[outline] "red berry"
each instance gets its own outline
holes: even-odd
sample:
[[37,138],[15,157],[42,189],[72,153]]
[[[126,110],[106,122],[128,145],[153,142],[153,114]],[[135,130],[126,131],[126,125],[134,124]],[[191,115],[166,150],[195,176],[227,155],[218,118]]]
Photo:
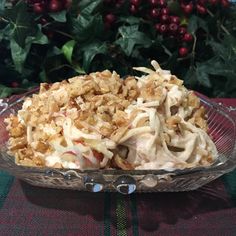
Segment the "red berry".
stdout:
[[192,42],[193,38],[193,36],[189,33],[185,33],[182,39],[184,42]]
[[106,4],[109,4],[113,2],[113,0],[104,0],[102,1]]
[[11,84],[11,87],[15,88],[19,87],[19,83],[15,81],[14,80]]
[[209,0],[209,3],[214,6],[215,5],[217,5],[218,1],[219,0]]
[[157,0],[149,0],[150,4],[155,7],[156,6],[157,6],[159,1]]
[[48,23],[47,19],[42,17],[42,19],[41,17],[39,21],[41,25],[44,25]]
[[111,24],[106,22],[104,22],[105,28],[106,30],[107,28],[107,30],[111,28]]
[[105,22],[109,24],[113,24],[115,22],[116,18],[114,14],[110,13],[111,14],[107,14],[105,17]]
[[54,32],[47,29],[42,29],[42,32],[50,39],[52,39],[54,35]]
[[130,7],[130,11],[132,14],[136,14],[138,12],[138,8],[134,5],[131,5]]
[[41,3],[41,0],[28,0],[27,2],[28,4]]
[[167,2],[166,4],[165,0],[159,0],[158,4],[160,7],[164,7],[167,6]]
[[155,28],[159,33],[160,31],[160,29],[161,25],[162,24],[159,23],[155,24]]
[[188,53],[188,49],[186,47],[182,47],[180,48],[179,49],[179,54],[182,58],[183,57],[187,56]]
[[169,21],[169,16],[167,15],[161,15],[160,19],[162,23],[168,23]]
[[154,7],[151,11],[151,13],[150,13],[152,18],[158,18],[160,14],[160,13],[159,9],[155,8]]
[[182,6],[182,8],[185,14],[191,14],[193,10],[193,5],[194,4],[190,3],[189,4]]
[[174,23],[171,23],[169,26],[169,30],[170,34],[174,35],[174,33],[175,35],[178,30],[178,25]]
[[119,9],[122,5],[123,4],[117,3],[115,5],[116,10],[117,9]]
[[166,15],[168,15],[170,11],[169,10],[166,6],[165,8],[162,8],[161,13],[161,14]]
[[187,31],[186,27],[181,26],[181,28],[180,26],[178,31],[180,35],[184,35]]
[[63,4],[65,9],[69,9],[70,8],[72,4],[72,0],[64,0]]
[[198,4],[197,4],[196,8],[198,13],[202,15],[206,14],[207,12],[206,8]]
[[45,5],[41,3],[34,3],[33,6],[33,11],[38,14],[42,14],[43,13],[45,9]]
[[49,39],[52,39],[54,37],[54,33],[52,31],[48,31],[46,34]]
[[180,25],[180,18],[177,16],[170,16],[170,19],[171,23],[174,23],[178,25],[179,23]]
[[142,0],[130,0],[131,5],[133,5],[137,7],[140,5],[141,1]]
[[222,7],[227,8],[229,7],[230,3],[228,0],[221,0],[221,3]]
[[165,24],[161,24],[163,25],[160,25],[160,29],[159,30],[161,34],[165,34],[167,31],[167,26]]
[[57,12],[62,10],[62,2],[58,0],[51,0],[48,5],[48,7],[49,11],[53,12]]
[[205,5],[207,0],[197,0],[197,3],[203,6]]

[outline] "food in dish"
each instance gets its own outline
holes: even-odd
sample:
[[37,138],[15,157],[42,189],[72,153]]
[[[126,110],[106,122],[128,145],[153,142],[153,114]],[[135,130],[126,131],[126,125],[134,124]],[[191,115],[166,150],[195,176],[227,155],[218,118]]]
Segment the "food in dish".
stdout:
[[152,61],[153,70],[143,67],[133,68],[143,73],[140,77],[129,76],[124,80],[115,72],[106,71],[92,73],[88,75],[74,77],[70,79],[50,84],[42,83],[39,93],[25,99],[22,108],[17,115],[11,115],[5,120],[10,137],[8,146],[10,154],[14,156],[18,165],[76,169],[105,169],[116,168],[125,170],[140,169],[161,169],[172,170],[211,165],[217,157],[217,148],[207,133],[208,127],[204,108],[200,104],[200,100],[193,92],[188,90],[183,86],[183,82],[166,70],[162,70],[156,61]]

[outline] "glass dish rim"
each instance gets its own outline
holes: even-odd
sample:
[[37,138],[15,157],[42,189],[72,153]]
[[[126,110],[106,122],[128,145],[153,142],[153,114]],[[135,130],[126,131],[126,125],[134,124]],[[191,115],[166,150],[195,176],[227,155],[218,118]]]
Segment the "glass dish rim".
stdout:
[[[183,169],[167,170],[157,170],[153,169],[145,170],[130,170],[108,169],[88,169],[84,170],[74,169],[59,168],[41,167],[30,167],[18,165],[14,162],[14,157],[8,155],[9,162],[13,165],[20,171],[28,172],[33,173],[46,173],[52,171],[56,173],[60,173],[75,172],[79,174],[84,174],[86,173],[91,174],[114,175],[122,175],[139,176],[151,174],[156,175],[174,175],[178,176],[181,175],[204,174],[211,174],[219,172],[226,173],[231,171],[236,168],[236,159],[232,161],[232,156],[236,155],[236,142],[234,142],[233,149],[231,154],[225,162],[216,162],[209,166],[201,167],[196,167]],[[236,141],[236,117],[230,110],[230,109],[223,105],[210,100],[211,99],[197,92],[194,93],[199,97],[201,102],[211,107],[228,118],[235,126],[233,135]],[[23,101],[27,97],[33,95],[39,91],[39,87],[38,87],[20,95],[15,95],[9,98],[4,99],[2,103],[7,105],[0,111],[0,117],[13,106],[18,103]],[[0,153],[5,152],[1,147]],[[0,161],[6,161],[5,159]],[[0,129],[0,134],[2,132]],[[1,160],[3,158],[0,156]]]

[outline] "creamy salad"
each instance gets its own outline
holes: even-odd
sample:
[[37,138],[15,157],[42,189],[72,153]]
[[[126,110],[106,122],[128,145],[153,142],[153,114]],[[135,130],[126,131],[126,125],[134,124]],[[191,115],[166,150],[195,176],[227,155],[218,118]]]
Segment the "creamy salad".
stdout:
[[77,169],[108,169],[115,168],[127,170],[138,169],[164,169],[171,170],[211,165],[217,157],[217,148],[207,133],[208,129],[205,111],[196,95],[192,91],[188,91],[183,85],[183,81],[179,79],[168,71],[162,70],[156,61],[152,61],[153,70],[143,67],[133,68],[143,73],[141,77],[128,76],[124,81],[116,72],[105,71],[92,73],[88,75],[75,77],[64,81],[51,84],[41,84],[39,93],[27,98],[17,115],[11,115],[6,120],[9,133],[9,154],[13,155],[17,164],[31,166]]

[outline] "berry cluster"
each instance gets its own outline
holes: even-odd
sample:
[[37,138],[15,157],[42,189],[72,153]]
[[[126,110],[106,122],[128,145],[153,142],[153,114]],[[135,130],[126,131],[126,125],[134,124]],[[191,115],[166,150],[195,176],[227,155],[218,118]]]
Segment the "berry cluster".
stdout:
[[[142,17],[151,22],[158,34],[166,38],[174,38],[177,40],[179,47],[179,56],[184,57],[188,55],[189,51],[189,47],[191,47],[193,40],[193,35],[187,32],[187,26],[182,24],[180,17],[176,15],[169,9],[168,4],[168,0],[129,0],[128,4],[123,0],[103,0],[106,7],[107,7],[108,11],[104,16],[104,22],[107,29],[111,28],[117,20],[116,11],[118,9],[126,3],[129,8],[129,12],[133,15],[137,16]],[[219,6],[223,8],[226,8],[230,5],[229,0],[178,0],[181,10],[187,19],[191,14],[198,14],[202,16],[208,14],[208,8],[211,9],[211,7]]]
[[43,14],[49,12],[58,12],[69,8],[71,4],[72,0],[27,0],[27,2],[32,9],[36,14]]
[[104,20],[105,27],[108,29],[110,29],[114,23],[115,23],[117,18],[111,9],[114,10],[119,10],[124,4],[125,0],[103,0],[104,7],[108,9],[108,12],[104,14],[103,18]]
[[174,38],[178,40],[180,46],[179,51],[179,55],[182,57],[188,56],[187,55],[189,51],[187,46],[192,43],[193,39],[193,36],[187,32],[187,30],[186,26],[181,25],[180,17],[173,14],[171,12],[165,0],[149,0],[150,8],[150,14],[149,14],[152,21],[157,32],[165,37],[170,37]]
[[188,0],[180,0],[180,5],[182,10],[184,14],[189,15],[194,12],[195,12],[201,15],[206,15],[207,13],[207,7],[212,7],[217,5],[221,5],[224,9],[225,8],[229,7],[230,3],[229,0],[198,0],[194,1]]

